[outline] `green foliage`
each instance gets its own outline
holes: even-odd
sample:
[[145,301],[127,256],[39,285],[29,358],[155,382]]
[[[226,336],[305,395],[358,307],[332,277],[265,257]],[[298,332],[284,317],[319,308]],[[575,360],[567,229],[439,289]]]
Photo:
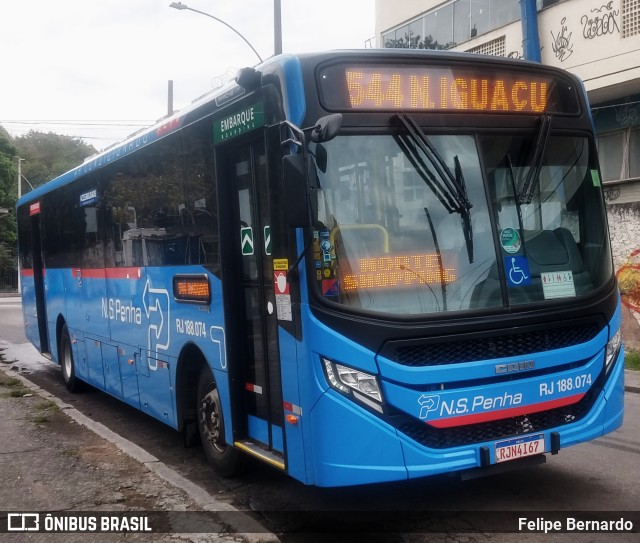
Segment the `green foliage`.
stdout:
[[[16,258],[16,233],[15,208],[17,197],[17,155],[26,160],[22,164],[22,174],[34,188],[81,164],[85,158],[96,153],[95,147],[86,144],[77,138],[50,133],[31,131],[26,135],[12,139],[5,129],[0,126],[0,208],[10,209],[10,214],[0,216],[0,269],[13,268],[17,265]],[[23,194],[31,189],[28,183],[23,180],[22,186]]]
[[14,166],[16,151],[9,138],[4,130],[0,132],[0,207],[10,211],[9,215],[4,214],[0,215],[0,270],[15,266],[14,250],[16,238],[16,231],[15,218],[13,214],[17,195],[15,190],[16,182],[16,174]]
[[625,354],[625,368],[633,370],[640,370],[640,351],[628,350]]
[[[26,160],[22,165],[22,173],[34,187],[38,186],[81,164],[86,158],[96,153],[95,148],[74,137],[42,132],[30,131],[26,135],[15,138],[15,144],[18,149],[20,157]],[[23,186],[23,190],[28,191],[28,187]]]
[[443,44],[441,44],[430,35],[425,36],[423,40],[421,40],[421,36],[416,34],[412,35],[405,33],[404,39],[402,37],[394,39],[389,38],[385,40],[385,48],[405,48],[416,49],[439,50],[443,50],[450,49],[456,45],[454,42],[450,42]]

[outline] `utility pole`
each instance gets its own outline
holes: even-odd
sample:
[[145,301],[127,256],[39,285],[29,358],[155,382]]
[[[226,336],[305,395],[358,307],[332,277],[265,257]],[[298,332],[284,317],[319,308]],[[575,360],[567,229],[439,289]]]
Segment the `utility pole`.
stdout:
[[23,159],[18,156],[17,159],[18,159],[17,178],[17,185],[18,199],[20,199],[22,194],[21,187],[21,181],[22,177],[21,168],[21,162],[25,160],[26,159]]
[[282,53],[282,36],[281,13],[281,0],[274,0],[274,54],[278,55]]
[[540,63],[541,59],[540,43],[538,27],[536,0],[519,0],[521,11],[521,23],[523,35],[523,51],[524,59]]

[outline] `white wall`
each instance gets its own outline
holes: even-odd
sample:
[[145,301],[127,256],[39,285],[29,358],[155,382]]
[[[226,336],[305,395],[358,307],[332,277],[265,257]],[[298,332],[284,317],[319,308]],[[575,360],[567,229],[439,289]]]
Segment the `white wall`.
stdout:
[[608,206],[608,217],[612,248],[615,269],[618,270],[627,259],[632,251],[640,248],[640,205],[639,203]]

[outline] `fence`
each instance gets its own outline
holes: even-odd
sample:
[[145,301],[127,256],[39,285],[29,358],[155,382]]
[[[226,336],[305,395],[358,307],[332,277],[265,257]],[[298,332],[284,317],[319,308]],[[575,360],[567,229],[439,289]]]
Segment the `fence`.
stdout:
[[0,269],[0,292],[17,292],[18,288],[18,270],[10,268]]

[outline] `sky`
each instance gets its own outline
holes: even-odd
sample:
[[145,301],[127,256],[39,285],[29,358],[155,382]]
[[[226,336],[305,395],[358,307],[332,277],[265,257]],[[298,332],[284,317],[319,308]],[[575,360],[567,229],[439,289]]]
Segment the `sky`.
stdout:
[[[81,138],[98,150],[102,150],[166,115],[168,80],[173,80],[174,109],[179,110],[215,87],[225,75],[258,62],[257,56],[239,36],[218,21],[191,11],[169,8],[170,0],[8,0],[0,3],[0,48],[2,52],[2,77],[0,85],[0,124],[15,137],[32,130],[57,133]],[[365,47],[365,42],[374,36],[375,0],[281,0],[283,52],[288,53]],[[269,0],[183,0],[183,4],[221,19],[241,33],[264,59],[273,54],[273,2]]]

